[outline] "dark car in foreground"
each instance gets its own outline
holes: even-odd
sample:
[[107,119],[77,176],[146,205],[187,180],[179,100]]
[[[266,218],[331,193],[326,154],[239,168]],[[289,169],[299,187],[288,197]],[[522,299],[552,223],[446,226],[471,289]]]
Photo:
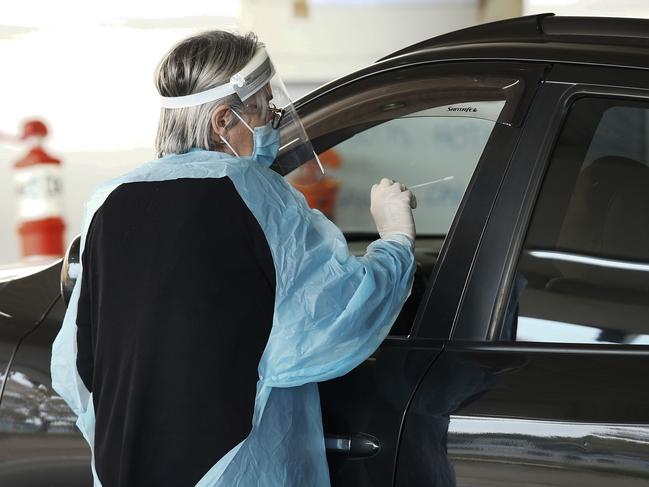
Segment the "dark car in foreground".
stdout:
[[[308,94],[296,103],[317,152],[333,149],[342,162],[334,174],[340,185],[332,218],[344,231],[352,251],[360,254],[376,236],[368,210],[368,188],[383,176],[417,187],[417,272],[412,292],[390,335],[372,357],[345,377],[319,384],[332,484],[342,486],[541,486],[649,486],[649,93],[649,20],[557,17],[547,14],[487,24],[437,37],[405,49]],[[51,388],[49,373],[50,349],[66,308],[58,293],[61,262],[25,276],[6,277],[0,284],[0,486],[90,485],[89,450],[75,427],[73,414]],[[79,249],[70,252],[72,278]]]

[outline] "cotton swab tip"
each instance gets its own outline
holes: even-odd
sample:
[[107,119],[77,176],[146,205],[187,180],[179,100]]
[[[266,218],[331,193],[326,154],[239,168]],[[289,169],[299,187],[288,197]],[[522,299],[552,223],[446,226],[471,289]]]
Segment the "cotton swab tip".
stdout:
[[454,176],[448,176],[443,178],[423,183],[408,187],[410,190],[430,185],[437,183],[454,179]]

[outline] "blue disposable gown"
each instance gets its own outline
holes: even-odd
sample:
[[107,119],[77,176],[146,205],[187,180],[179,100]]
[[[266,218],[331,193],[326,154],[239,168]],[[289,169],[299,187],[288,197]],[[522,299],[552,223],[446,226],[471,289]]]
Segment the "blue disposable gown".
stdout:
[[[403,235],[371,242],[362,258],[351,256],[342,232],[319,211],[310,209],[302,195],[275,172],[248,158],[236,158],[213,151],[193,150],[188,153],[168,156],[154,160],[98,187],[86,204],[81,235],[81,254],[92,216],[119,184],[141,181],[160,181],[181,178],[230,178],[239,194],[258,222],[267,240],[275,266],[276,290],[272,328],[258,368],[259,373],[251,431],[247,437],[223,457],[214,459],[215,463],[196,486],[329,486],[317,382],[344,375],[369,357],[387,335],[410,292],[414,271],[413,243]],[[51,370],[53,387],[78,415],[77,425],[93,451],[95,418],[91,391],[87,390],[77,371],[76,315],[82,280],[81,269],[60,331],[53,344]],[[101,485],[95,470],[93,454],[92,465],[95,486]]]

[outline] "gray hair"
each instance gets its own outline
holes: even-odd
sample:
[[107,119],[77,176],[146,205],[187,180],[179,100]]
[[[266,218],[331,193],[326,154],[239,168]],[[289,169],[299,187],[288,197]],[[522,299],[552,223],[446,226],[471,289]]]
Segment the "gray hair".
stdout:
[[[254,33],[249,33],[244,36],[217,30],[199,34],[183,40],[168,52],[157,67],[155,75],[155,84],[160,95],[170,97],[189,95],[207,90],[228,82],[231,76],[242,69],[254,55],[259,44]],[[160,157],[172,153],[185,153],[194,147],[209,150],[218,150],[223,148],[223,143],[219,140],[215,140],[212,133],[211,118],[213,111],[221,105],[240,106],[241,102],[237,95],[231,95],[223,99],[191,107],[170,109],[165,107],[161,109],[155,144],[156,156]]]

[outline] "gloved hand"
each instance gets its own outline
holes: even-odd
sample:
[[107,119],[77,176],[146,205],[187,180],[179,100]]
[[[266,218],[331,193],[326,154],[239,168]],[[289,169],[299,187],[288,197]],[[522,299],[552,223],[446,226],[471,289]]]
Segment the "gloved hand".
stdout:
[[416,208],[416,199],[412,193],[403,184],[384,178],[379,183],[372,186],[371,191],[371,203],[370,210],[379,234],[382,239],[386,238],[392,235],[400,234],[408,237],[414,241],[416,233],[412,209]]

